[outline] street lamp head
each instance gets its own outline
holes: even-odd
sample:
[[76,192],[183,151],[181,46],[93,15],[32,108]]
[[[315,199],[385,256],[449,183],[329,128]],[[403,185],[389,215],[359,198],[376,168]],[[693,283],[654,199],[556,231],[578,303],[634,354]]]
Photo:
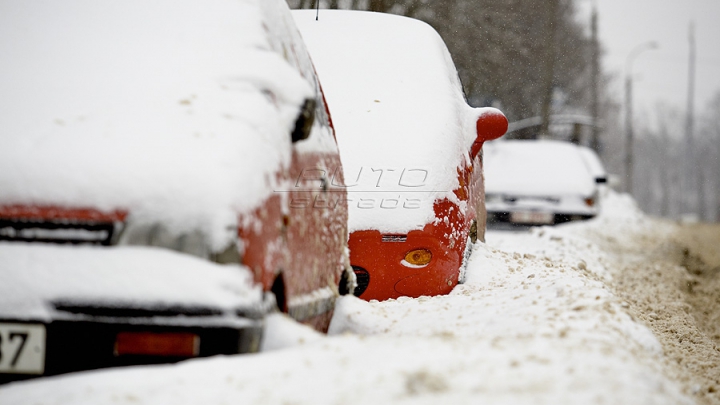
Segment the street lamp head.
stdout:
[[638,55],[644,51],[658,49],[660,45],[655,41],[651,41],[643,43],[638,45],[634,48],[632,50],[628,55],[626,61],[626,74],[628,77],[631,73],[632,62]]

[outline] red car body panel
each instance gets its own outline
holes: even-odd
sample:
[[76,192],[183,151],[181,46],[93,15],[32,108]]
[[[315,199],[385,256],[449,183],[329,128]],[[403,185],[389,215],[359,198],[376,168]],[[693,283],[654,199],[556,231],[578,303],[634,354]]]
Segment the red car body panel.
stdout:
[[[334,299],[344,271],[348,267],[347,258],[344,254],[347,238],[347,210],[346,191],[341,187],[323,190],[323,186],[301,174],[308,168],[340,167],[340,162],[338,154],[302,154],[294,151],[292,164],[285,182],[287,186],[270,197],[265,204],[249,216],[242,217],[238,235],[243,245],[242,263],[253,269],[255,280],[266,290],[282,296],[278,299],[279,307],[297,320],[308,324],[321,331],[327,331],[334,306]],[[302,301],[303,296],[308,297],[314,292],[328,287],[334,294],[332,298],[293,305],[294,301]],[[279,276],[282,280],[278,285],[281,291],[273,290]]]
[[[283,11],[267,21],[273,25],[265,27],[269,47],[305,78],[315,95],[314,124],[309,140],[303,140],[293,143],[289,161],[273,175],[278,189],[251,212],[238,213],[238,241],[240,262],[252,270],[255,280],[263,289],[276,295],[280,309],[301,322],[306,323],[323,332],[328,328],[342,275],[349,267],[347,252],[347,201],[344,187],[335,187],[330,191],[323,191],[323,185],[310,179],[304,179],[302,173],[310,168],[342,168],[338,150],[327,146],[335,143],[335,134],[327,105],[309,56],[289,14]],[[122,209],[106,212],[90,207],[18,205],[0,205],[0,220],[17,221],[63,221],[84,224],[90,223],[117,224],[115,231],[120,232],[132,213]],[[331,195],[334,203],[326,206],[316,204],[292,205],[293,201],[303,200],[314,201],[326,194]],[[324,147],[302,147],[302,143],[323,136],[332,138],[324,141]],[[338,170],[338,175],[333,173],[333,184],[343,185],[342,170]],[[271,89],[266,89],[269,97],[273,97]]]
[[[484,230],[485,222],[484,206],[482,197],[483,191],[482,166],[481,155],[473,159],[473,164],[458,170],[459,189],[453,190],[458,199],[466,204],[464,212],[456,203],[446,199],[434,202],[435,221],[427,224],[422,230],[413,230],[404,235],[384,235],[375,229],[351,232],[349,243],[351,263],[356,272],[368,271],[369,277],[367,287],[358,297],[367,300],[381,300],[403,296],[414,297],[447,294],[456,286],[459,280],[460,272],[471,229]],[[425,267],[407,266],[402,263],[407,253],[415,249],[429,249],[432,253],[432,260]],[[479,237],[484,241],[484,232]]]
[[[294,10],[293,15],[313,57],[333,112],[345,169],[358,174],[358,180],[348,190],[350,197],[359,204],[350,206],[350,261],[356,273],[358,284],[355,294],[366,300],[446,294],[459,282],[469,240],[484,239],[485,216],[481,149],[484,142],[502,136],[507,129],[507,118],[495,108],[474,109],[467,105],[452,59],[439,34],[427,24],[410,18],[387,14],[348,10],[329,10],[319,21],[310,10]],[[405,173],[416,169],[427,173],[421,184],[379,181],[385,172]],[[379,196],[387,196],[389,201],[415,201],[417,205],[392,204],[375,206]],[[372,183],[359,175],[366,168],[379,177]],[[428,262],[428,250],[432,255]]]
[[[279,190],[252,213],[240,216],[238,234],[241,263],[252,269],[255,279],[265,291],[271,291],[278,277],[282,277],[282,291],[272,291],[279,296],[282,311],[291,313],[297,320],[308,324],[320,331],[327,331],[332,315],[337,288],[347,265],[347,258],[345,254],[347,235],[347,206],[344,189],[336,187],[332,193],[322,190],[318,185],[305,182],[295,189]],[[118,210],[106,212],[91,208],[68,208],[56,206],[0,205],[0,220],[19,222],[61,222],[88,225],[105,224],[113,230],[113,224],[120,224],[116,229],[120,231],[128,216],[128,211]],[[302,154],[295,151],[291,169],[283,176],[289,181],[299,178],[302,170],[307,167],[317,167],[321,164],[336,167],[340,165],[338,154]],[[325,288],[335,293],[323,300],[310,301],[295,308],[291,305],[293,300]],[[334,200],[331,205],[306,204],[301,207],[289,207],[289,201],[314,198],[329,194]]]

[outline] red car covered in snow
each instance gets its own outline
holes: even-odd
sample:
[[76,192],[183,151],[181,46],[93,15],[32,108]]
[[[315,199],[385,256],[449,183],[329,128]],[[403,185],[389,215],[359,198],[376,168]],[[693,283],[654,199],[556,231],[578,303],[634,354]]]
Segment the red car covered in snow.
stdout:
[[325,91],[336,128],[348,193],[350,240],[350,260],[357,278],[356,295],[366,300],[446,294],[462,279],[463,264],[474,241],[484,239],[486,214],[484,202],[482,156],[482,143],[502,136],[507,131],[507,118],[495,108],[472,108],[466,103],[455,67],[443,41],[434,29],[420,21],[390,14],[337,10],[321,10],[318,20],[315,11],[294,10],[293,15],[307,45]]
[[345,201],[326,209],[289,207],[291,199],[346,194],[340,173],[331,184],[319,185],[301,174],[310,167],[341,167],[333,128],[313,67],[284,0],[178,0],[103,2],[66,0],[51,2],[4,1],[0,25],[10,33],[0,39],[0,217],[0,382],[28,377],[118,365],[156,363],[201,356],[257,351],[263,331],[263,314],[275,307],[323,332],[328,328],[337,294],[351,292],[354,276],[347,258],[347,206]]

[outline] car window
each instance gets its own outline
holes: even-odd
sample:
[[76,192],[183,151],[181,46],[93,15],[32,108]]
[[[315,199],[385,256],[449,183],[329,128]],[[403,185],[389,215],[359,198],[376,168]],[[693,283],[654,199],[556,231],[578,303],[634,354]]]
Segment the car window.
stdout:
[[[266,21],[265,22],[270,45],[273,49],[284,57],[287,62],[294,66],[313,88],[316,98],[316,113],[315,122],[323,127],[332,127],[327,106],[311,59],[292,18],[286,13],[281,13],[270,1],[261,2]],[[313,131],[313,133],[332,134],[332,131]]]

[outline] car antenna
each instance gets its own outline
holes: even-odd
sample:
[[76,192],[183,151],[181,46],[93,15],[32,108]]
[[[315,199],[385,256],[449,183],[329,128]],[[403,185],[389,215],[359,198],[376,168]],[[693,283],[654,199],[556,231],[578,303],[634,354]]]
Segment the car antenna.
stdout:
[[316,0],[316,21],[318,21],[319,17],[319,4],[320,0]]

